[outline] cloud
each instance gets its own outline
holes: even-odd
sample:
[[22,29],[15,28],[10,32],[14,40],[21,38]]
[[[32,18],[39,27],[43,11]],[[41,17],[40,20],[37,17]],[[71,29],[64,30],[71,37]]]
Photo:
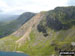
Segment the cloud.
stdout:
[[7,13],[14,11],[20,11],[24,12],[24,11],[37,12],[43,11],[46,10],[44,11],[54,9],[55,7],[60,6],[68,6],[68,0],[0,0],[0,8],[2,9]]

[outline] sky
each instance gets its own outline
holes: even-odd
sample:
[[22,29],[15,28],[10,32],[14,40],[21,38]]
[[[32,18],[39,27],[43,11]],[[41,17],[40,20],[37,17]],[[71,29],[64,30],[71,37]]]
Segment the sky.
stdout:
[[2,13],[6,13],[11,14],[9,13],[16,14],[20,14],[24,12],[35,12],[36,13],[42,11],[46,11],[54,9],[55,7],[62,6],[74,6],[75,4],[75,0],[0,0],[0,12]]

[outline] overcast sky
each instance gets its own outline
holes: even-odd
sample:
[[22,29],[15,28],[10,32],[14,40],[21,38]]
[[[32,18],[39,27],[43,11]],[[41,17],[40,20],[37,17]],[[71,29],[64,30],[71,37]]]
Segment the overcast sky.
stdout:
[[74,7],[75,3],[75,0],[0,0],[0,12],[7,13],[14,13],[19,14],[17,13],[29,12],[27,11],[32,12],[36,12],[45,11],[53,9],[58,6],[69,6],[73,5]]

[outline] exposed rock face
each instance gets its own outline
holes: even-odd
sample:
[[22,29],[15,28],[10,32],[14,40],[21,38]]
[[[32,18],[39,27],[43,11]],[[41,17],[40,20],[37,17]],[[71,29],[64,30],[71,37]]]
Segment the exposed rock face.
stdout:
[[17,44],[18,42],[20,46],[21,44],[26,42],[26,40],[30,40],[29,35],[34,25],[35,27],[40,21],[44,15],[45,14],[40,13],[38,14],[33,17],[31,18],[33,19],[31,19],[26,23],[19,29],[15,32],[11,35],[13,35],[19,37],[17,36],[22,37],[20,39],[16,41]]

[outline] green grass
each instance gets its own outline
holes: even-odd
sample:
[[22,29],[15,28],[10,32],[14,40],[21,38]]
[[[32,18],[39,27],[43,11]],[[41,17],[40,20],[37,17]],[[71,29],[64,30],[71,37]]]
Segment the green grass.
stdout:
[[14,51],[16,46],[16,42],[15,41],[19,39],[19,37],[11,36],[6,36],[8,37],[1,38],[0,41],[0,50],[5,51]]
[[35,35],[34,32],[31,32],[30,35],[30,39],[33,40],[35,39]]
[[[75,28],[72,28],[68,30],[63,30],[59,31],[59,33],[57,36],[55,31],[52,32],[52,30],[49,31],[51,31],[53,35],[51,39],[49,39],[49,36],[46,42],[45,40],[47,39],[43,39],[37,40],[36,41],[38,34],[34,33],[36,31],[32,31],[30,34],[30,36],[31,40],[26,42],[26,43],[19,48],[17,48],[17,51],[21,51],[25,53],[29,54],[29,56],[34,56],[32,55],[37,56],[49,56],[53,54],[57,54],[56,50],[55,52],[55,47],[57,47],[61,49],[62,49],[62,48],[64,45],[68,45],[68,48],[67,46],[64,48],[63,49],[64,51],[66,47],[67,50],[67,48],[70,49],[71,42],[75,41],[74,38],[75,40],[75,35],[74,34],[75,32],[71,32],[75,29]],[[53,46],[49,43],[53,42],[54,44],[54,46]],[[71,34],[69,33],[73,33],[71,38],[69,35]],[[68,32],[69,30],[70,32]],[[39,35],[40,35],[40,34],[39,33]],[[55,36],[57,37],[54,37]],[[43,38],[43,37],[42,36],[42,38]],[[62,39],[63,39],[63,40],[62,41]],[[41,40],[42,40],[42,41],[41,42]],[[45,41],[45,42],[44,43],[44,41]]]
[[[50,45],[50,40],[49,40],[44,43],[41,41],[41,42],[37,44],[38,43],[34,43],[36,42],[35,37],[36,39],[35,34],[33,31],[30,33],[30,36],[31,40],[27,42],[19,48],[17,48],[17,51],[21,51],[30,55],[30,56],[34,56],[32,55],[37,56],[48,56],[52,54],[55,54],[54,47]],[[38,40],[37,42],[39,42]],[[34,46],[34,44],[35,44],[35,45]]]
[[[55,50],[56,45],[59,49],[60,48],[64,50],[68,48],[69,50],[70,48],[71,42],[74,42],[75,40],[75,34],[74,36],[75,32],[74,31],[75,27],[72,28],[68,30],[66,30],[62,31],[64,30],[59,31],[59,33],[60,34],[56,35],[56,32],[51,30],[49,30],[50,32],[48,33],[52,32],[50,33],[53,34],[51,38],[49,37],[51,36],[46,37],[48,38],[44,37],[43,36],[41,40],[41,37],[39,36],[40,34],[41,33],[37,34],[36,34],[34,30],[32,31],[31,32],[29,36],[31,40],[26,42],[25,44],[22,44],[22,46],[18,47],[18,43],[17,45],[15,41],[19,39],[19,37],[12,36],[8,36],[0,39],[1,43],[0,41],[0,50],[5,51],[16,51],[14,50],[19,51],[25,52],[24,53],[29,55],[30,56],[34,56],[32,55],[37,56],[49,56],[53,54],[57,54],[57,52]],[[64,48],[61,48],[65,45],[69,45]],[[40,40],[37,40],[38,38],[37,39],[38,35],[40,38]],[[52,41],[54,44],[54,46],[51,45]],[[46,39],[42,39],[44,38]],[[54,37],[55,36],[57,37]]]

